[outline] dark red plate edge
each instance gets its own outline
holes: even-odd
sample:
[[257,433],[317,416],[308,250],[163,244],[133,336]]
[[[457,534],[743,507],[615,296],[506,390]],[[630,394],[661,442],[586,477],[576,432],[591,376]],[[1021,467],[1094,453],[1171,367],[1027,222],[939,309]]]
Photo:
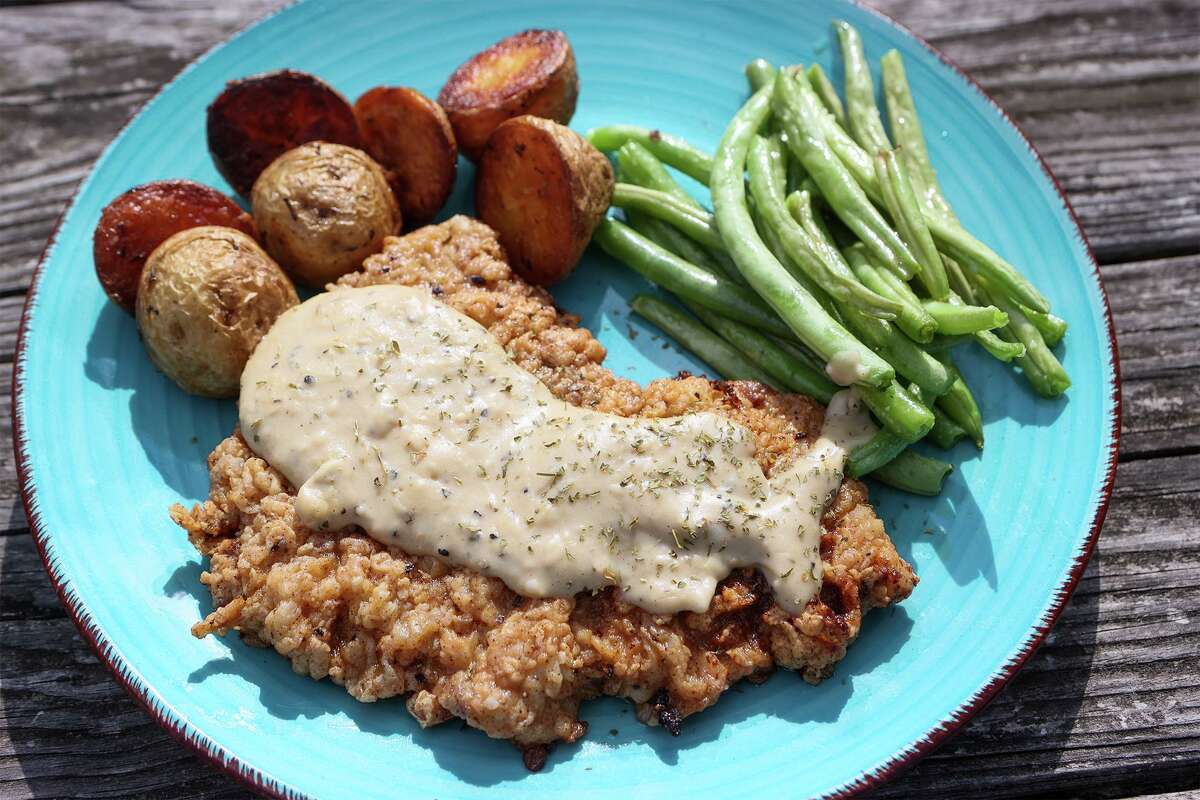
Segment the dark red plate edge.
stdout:
[[[1111,392],[1113,419],[1107,471],[1091,529],[1046,614],[1012,659],[965,704],[902,752],[867,771],[824,797],[840,800],[880,786],[906,771],[923,757],[943,745],[996,696],[1041,645],[1065,607],[1079,581],[1094,550],[1111,499],[1118,457],[1122,403],[1118,345],[1111,309],[1098,264],[1081,224],[1063,189],[1046,162],[1017,123],[1004,110],[963,68],[912,30],[887,15],[856,0],[848,1],[912,38],[963,79],[1012,127],[1056,190],[1088,257],[1101,296],[1112,355],[1113,377]],[[11,395],[14,452],[20,495],[36,548],[62,605],[103,664],[148,715],[178,741],[195,751],[212,765],[255,790],[281,800],[295,800],[306,797],[233,756],[203,734],[190,729],[184,720],[171,717],[154,699],[149,686],[141,685],[112,654],[113,647],[67,587],[47,546],[25,450],[25,428],[19,400],[24,374],[24,351],[29,319],[45,263],[55,245],[61,224],[72,207],[80,189],[88,180],[84,177],[57,220],[36,265],[22,311],[15,350]],[[294,4],[294,0],[257,19],[196,57],[134,112],[113,138],[114,142],[143,110],[198,62],[236,35],[259,25]]]

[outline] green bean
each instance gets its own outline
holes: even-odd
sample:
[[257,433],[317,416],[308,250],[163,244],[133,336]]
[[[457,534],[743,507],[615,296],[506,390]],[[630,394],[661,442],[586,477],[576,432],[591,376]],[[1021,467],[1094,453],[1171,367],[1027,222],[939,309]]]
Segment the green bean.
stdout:
[[[621,180],[651,189],[662,191],[672,195],[705,214],[710,213],[676,181],[657,158],[646,148],[635,141],[630,141],[618,149],[618,164],[624,176]],[[725,276],[742,285],[747,285],[730,258],[723,250],[707,250],[707,260],[716,264]],[[678,253],[686,260],[696,260],[683,253]]]
[[619,208],[636,210],[669,223],[688,236],[707,248],[724,252],[725,246],[712,215],[701,209],[697,209],[667,193],[629,183],[617,182],[613,187],[611,205]]
[[943,263],[946,269],[951,290],[959,295],[960,301],[970,304],[976,304],[974,289],[961,266],[951,258],[943,257]]
[[951,218],[936,214],[925,214],[926,221],[940,251],[979,273],[995,284],[998,290],[1022,305],[1036,311],[1049,312],[1049,304],[1033,285],[1011,265],[983,243],[976,239],[957,222]]
[[784,337],[791,336],[791,331],[753,291],[717,277],[687,262],[618,221],[607,217],[597,228],[592,239],[610,255],[629,266],[648,280],[676,294],[763,330]]
[[889,322],[871,317],[851,307],[842,307],[843,318],[851,331],[894,367],[895,371],[934,396],[939,396],[949,390],[952,379],[942,363],[894,328]]
[[954,348],[973,340],[973,336],[967,335],[935,335],[931,341],[923,344],[924,348],[931,353],[936,354],[948,352]]
[[776,79],[772,107],[787,137],[790,150],[802,163],[816,183],[830,208],[871,250],[880,263],[908,278],[912,276],[918,266],[912,254],[902,240],[877,211],[854,178],[826,143],[818,122],[806,119],[806,104],[802,101],[798,87],[800,82],[782,74]]
[[927,435],[928,439],[942,449],[950,449],[960,440],[968,435],[966,430],[951,418],[940,408],[936,404],[936,398],[930,397],[923,392],[917,386],[913,385],[908,388],[923,402],[927,404],[934,416],[934,423]]
[[731,278],[703,247],[667,223],[636,211],[626,211],[626,217],[629,225],[637,232],[686,261],[722,279]]
[[992,331],[980,331],[973,335],[974,340],[987,352],[999,361],[1007,363],[1024,356],[1026,352],[1025,346],[1019,342],[1005,341]]
[[1050,313],[1041,313],[1022,307],[1022,312],[1037,329],[1041,334],[1047,346],[1052,347],[1056,346],[1064,337],[1068,327],[1066,321]]
[[651,151],[637,141],[631,140],[617,149],[617,161],[624,181],[666,193],[698,210],[703,210],[703,206],[674,180],[663,165]]
[[797,266],[792,262],[775,232],[767,223],[760,210],[754,206],[752,196],[748,200],[749,209],[753,224],[765,246],[803,290],[809,294],[833,320],[842,325],[841,314],[831,297],[825,292]]
[[943,355],[942,362],[953,379],[949,390],[937,398],[936,403],[950,418],[964,429],[979,449],[983,449],[984,439],[982,418],[977,402],[953,361],[948,355]]
[[806,73],[797,71],[792,74],[795,91],[794,101],[798,103],[797,108],[803,123],[822,138],[862,189],[873,202],[882,205],[878,182],[874,174],[873,160],[867,151],[858,145],[846,130],[826,108]]
[[[999,361],[1007,363],[1025,354],[1025,346],[1017,342],[1009,342],[1002,339],[991,330],[979,330],[970,336],[987,352]],[[956,262],[947,259],[948,272],[951,276],[953,283],[966,280]],[[948,300],[951,304],[962,306],[967,304],[956,290],[952,290],[949,295]],[[967,284],[966,286],[972,298],[975,299],[974,289]],[[957,271],[958,277],[954,277]]]
[[835,358],[857,360],[860,382],[881,387],[890,383],[896,374],[889,364],[857,340],[824,310],[818,301],[797,282],[765,245],[755,229],[747,203],[744,176],[747,154],[751,141],[770,112],[771,87],[767,86],[754,94],[734,116],[723,135],[716,157],[710,185],[718,227],[738,268],[751,285],[783,319],[800,340],[827,361]]
[[914,394],[905,390],[897,381],[893,381],[887,388],[857,387],[865,403],[887,430],[905,444],[917,441],[926,435],[935,423],[934,415]]
[[875,165],[885,206],[902,238],[911,249],[918,264],[917,276],[928,294],[935,300],[947,300],[949,289],[948,278],[942,259],[927,225],[917,197],[910,182],[907,170],[893,149],[876,153]]
[[950,449],[959,441],[968,436],[967,431],[955,422],[940,408],[935,405],[932,409],[935,421],[927,436],[928,439],[941,449]]
[[[921,437],[929,424],[926,412],[933,412],[922,402],[915,402],[915,394],[911,397],[901,390],[898,383],[894,382],[883,388],[864,386],[855,387],[868,407],[883,424],[905,441],[915,441]],[[771,338],[773,344],[797,362],[807,365],[810,371],[819,371],[821,366],[812,355],[794,342]],[[809,395],[823,402],[829,401],[815,394]]]
[[894,459],[871,473],[871,477],[895,488],[918,495],[935,496],[940,493],[944,479],[953,469],[951,464],[925,456],[910,449],[901,453]]
[[974,333],[999,328],[1008,324],[1008,316],[995,306],[972,306],[932,300],[928,300],[923,303],[925,309],[937,322],[939,332],[949,335]]
[[841,100],[832,82],[819,64],[813,63],[806,69],[806,75],[823,106],[829,113],[841,128],[846,129],[848,124],[846,112]]
[[861,242],[844,249],[843,254],[850,267],[859,280],[874,291],[899,303],[900,309],[894,324],[915,341],[925,343],[931,342],[938,327],[936,321],[926,310],[919,299],[907,284],[890,271],[876,268],[870,261],[867,253]]
[[778,69],[772,63],[762,58],[757,58],[746,65],[744,70],[750,86],[751,92],[755,92],[774,79]]
[[704,325],[677,308],[653,296],[640,294],[631,300],[631,309],[654,324],[715,370],[719,377],[731,380],[754,380],[769,386],[777,387],[769,376],[746,359],[741,353]]
[[804,181],[809,180],[807,173],[798,159],[792,157],[787,159],[787,171],[785,185],[785,194],[790,194],[798,190]]
[[588,140],[598,149],[604,152],[613,152],[628,141],[638,141],[666,165],[673,167],[703,184],[709,184],[713,162],[712,157],[682,138],[663,132],[630,125],[611,125],[590,130],[587,135]]
[[859,145],[870,153],[891,150],[892,146],[884,130],[875,99],[875,92],[870,70],[858,32],[849,24],[843,21],[834,21],[834,27],[841,47],[845,77],[846,113],[850,132]]
[[1046,344],[1039,331],[1017,304],[1011,302],[989,282],[980,285],[980,289],[985,293],[989,300],[1009,316],[1009,324],[999,332],[1002,337],[1014,339],[1026,347],[1026,354],[1016,360],[1032,387],[1041,395],[1052,398],[1060,396],[1070,387],[1071,382],[1063,367]]
[[927,210],[953,218],[953,212],[943,196],[934,170],[928,155],[925,139],[915,107],[900,54],[895,50],[890,50],[881,59],[882,81],[886,107],[893,136],[908,166],[912,183]]
[[[880,182],[875,174],[871,156],[838,127],[832,117],[821,106],[806,78],[800,72],[791,80],[776,80],[776,93],[786,95],[794,121],[823,136],[829,151],[835,154],[863,193],[879,204],[884,204]],[[1023,305],[1036,311],[1049,312],[1049,304],[1033,285],[1010,264],[963,228],[951,215],[930,211],[923,216],[937,247],[943,254],[962,261],[967,261],[997,284],[999,289]],[[795,151],[797,144],[780,110],[776,107],[775,112],[788,136],[789,146]],[[905,246],[903,252],[908,257],[906,278],[910,276],[917,266],[910,251]],[[875,251],[872,241],[850,225],[864,242]],[[880,257],[881,265],[892,267],[893,261]],[[826,197],[833,209],[842,215],[832,198]],[[819,176],[814,175],[823,192],[827,194]],[[882,223],[887,232],[892,230]]]
[[879,469],[899,456],[910,444],[887,429],[881,429],[868,440],[851,451],[846,462],[845,473],[852,478],[860,478]]
[[[767,141],[760,137],[755,137],[748,154],[748,168],[751,192],[757,209],[778,240],[788,260],[837,301],[859,305],[874,316],[893,319],[899,309],[899,304],[877,294],[861,284],[834,248],[817,237],[789,215],[782,193],[783,181],[773,168],[771,153]],[[812,210],[806,206],[811,220]]]
[[693,303],[684,302],[685,306],[703,322],[754,364],[773,379],[772,385],[805,395],[827,404],[838,388],[824,373],[815,369],[806,362],[792,356],[769,337],[748,326]]

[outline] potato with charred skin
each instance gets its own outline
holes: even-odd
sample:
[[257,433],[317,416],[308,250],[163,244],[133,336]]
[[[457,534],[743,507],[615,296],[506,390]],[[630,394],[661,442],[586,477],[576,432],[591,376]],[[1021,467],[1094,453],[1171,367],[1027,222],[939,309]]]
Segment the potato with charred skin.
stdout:
[[477,161],[493,131],[506,120],[523,115],[539,116],[564,124],[572,119],[579,91],[579,82],[574,54],[567,37],[561,31],[532,29],[510,36],[482,51],[457,68],[440,91],[438,101],[448,115],[460,149],[470,160]]
[[352,108],[342,95],[313,75],[291,70],[283,70],[231,81],[208,108],[206,130],[209,150],[218,171],[240,195],[247,196],[260,173],[277,157],[301,144],[317,140],[360,147],[361,139]]
[[253,237],[256,233],[251,217],[229,198],[215,189],[189,180],[162,180],[134,187],[116,198],[102,211],[93,239],[93,253],[96,272],[102,287],[111,300],[130,314],[134,313],[137,292],[144,265],[151,252],[172,235],[185,229],[207,225],[218,225],[237,229]]
[[609,205],[613,189],[613,171],[609,160],[585,139],[563,125],[535,116],[522,116],[508,121],[497,128],[489,140],[478,167],[475,203],[480,219],[496,230],[514,269],[526,280],[544,286],[566,278],[577,262]]
[[412,229],[430,222],[442,208],[454,188],[458,153],[454,133],[445,112],[439,105],[412,88],[379,86],[370,90],[357,99],[354,108],[366,150],[390,175],[390,182],[406,225]]
[[384,170],[362,150],[325,142],[311,142],[284,153],[262,172],[252,190],[252,213],[264,248],[295,280],[316,288],[360,267],[363,259],[382,250],[384,239],[399,232],[402,217]]
[[236,397],[244,365],[257,344],[279,315],[299,302],[294,286],[277,264],[245,233],[227,227],[205,226],[184,230],[168,238],[151,254],[142,273],[137,297],[136,314],[141,337],[152,362],[186,392],[207,397]]

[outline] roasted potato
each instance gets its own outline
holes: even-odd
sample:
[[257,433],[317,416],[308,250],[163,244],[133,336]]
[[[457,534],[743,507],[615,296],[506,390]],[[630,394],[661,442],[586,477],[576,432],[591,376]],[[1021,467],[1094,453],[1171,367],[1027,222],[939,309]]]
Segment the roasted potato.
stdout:
[[561,31],[533,29],[506,38],[477,54],[456,69],[439,93],[438,101],[447,113],[461,151],[474,162],[478,160],[492,132],[504,121],[522,115],[534,115],[565,124],[572,118],[580,89],[574,54],[567,38]]
[[318,78],[303,72],[284,70],[231,81],[209,107],[207,113],[207,137],[210,153],[219,172],[240,195],[247,196],[259,174],[277,157],[301,144],[317,140],[359,147],[361,142],[353,110],[344,97]]
[[156,248],[145,263],[137,296],[136,315],[141,336],[152,362],[186,392],[207,397],[236,397],[242,369],[256,345],[281,313],[299,302],[293,284],[275,262],[244,232],[226,227],[204,226],[177,232]]
[[189,180],[164,180],[137,186],[116,197],[102,212],[93,237],[94,264],[100,284],[111,300],[133,315],[141,273],[146,260],[152,251],[173,234],[189,228],[206,225],[219,225],[237,229],[251,236],[256,234],[251,217],[229,198],[217,190]]
[[442,208],[454,187],[458,152],[454,134],[446,114],[439,105],[412,88],[380,86],[372,89],[358,98],[354,107],[365,149],[389,174],[390,182],[406,226],[411,229],[429,223]]
[[559,123],[533,116],[521,116],[501,124],[492,135],[478,165],[475,202],[478,217],[496,230],[516,272],[534,284],[547,285],[565,278],[578,261],[594,229],[607,211],[613,190],[613,171],[609,160],[585,139]]
[[325,142],[310,142],[287,152],[273,161],[256,180],[251,195],[253,216],[264,248],[294,279],[316,288],[360,267],[366,257],[382,250],[384,238],[399,232],[402,217],[383,169],[362,150]]

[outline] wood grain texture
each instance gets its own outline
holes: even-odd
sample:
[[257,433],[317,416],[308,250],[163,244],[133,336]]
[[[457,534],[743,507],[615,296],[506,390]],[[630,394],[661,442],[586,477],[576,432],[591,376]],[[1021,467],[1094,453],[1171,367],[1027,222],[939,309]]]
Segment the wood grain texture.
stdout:
[[[1035,141],[1069,194],[1103,266],[1120,339],[1126,410],[1117,488],[1096,556],[1046,644],[1004,692],[948,745],[875,795],[881,797],[1151,796],[1178,799],[1200,796],[1200,414],[1195,408],[1200,392],[1200,16],[1193,0],[1069,0],[1052,4],[1003,0],[888,0],[877,5],[934,43],[975,76]],[[59,605],[26,530],[10,448],[9,386],[16,325],[27,282],[48,235],[75,186],[128,116],[196,54],[277,4],[272,0],[232,4],[201,2],[124,5],[98,1],[0,8],[0,445],[0,799],[75,797],[243,798],[251,795],[170,738],[130,700],[91,653]]]

